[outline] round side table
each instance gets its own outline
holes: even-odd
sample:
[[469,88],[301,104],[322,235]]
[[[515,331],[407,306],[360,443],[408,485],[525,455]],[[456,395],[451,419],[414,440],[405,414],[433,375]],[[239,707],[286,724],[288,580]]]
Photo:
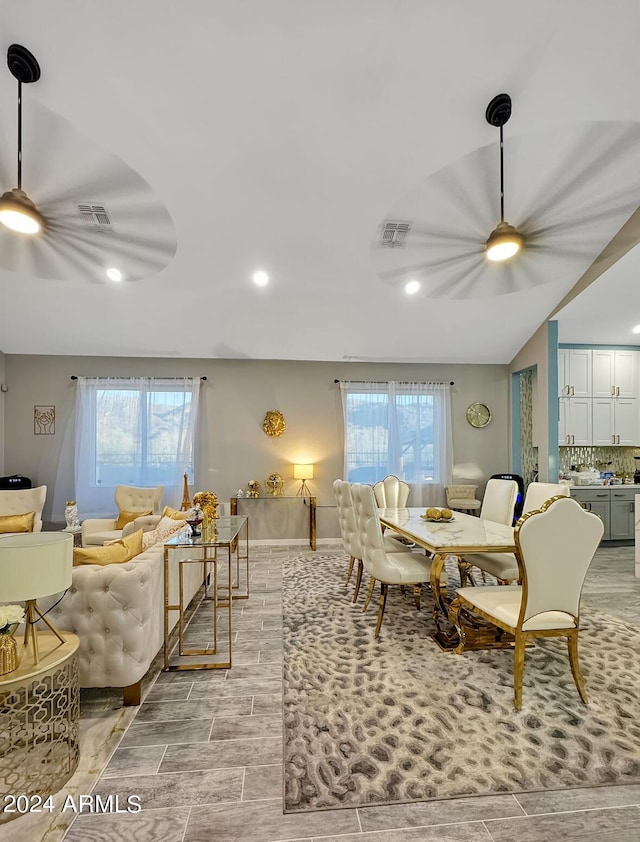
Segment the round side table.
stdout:
[[[34,665],[31,651],[18,643],[19,665],[17,669],[0,677],[0,718],[2,725],[0,732],[0,810],[6,809],[12,797],[37,795],[44,799],[61,789],[73,774],[77,766],[79,757],[79,690],[77,653],[79,642],[77,635],[64,632],[65,642],[61,643],[52,633],[39,633],[40,662]],[[0,815],[0,823],[16,818],[20,813],[2,811]]]

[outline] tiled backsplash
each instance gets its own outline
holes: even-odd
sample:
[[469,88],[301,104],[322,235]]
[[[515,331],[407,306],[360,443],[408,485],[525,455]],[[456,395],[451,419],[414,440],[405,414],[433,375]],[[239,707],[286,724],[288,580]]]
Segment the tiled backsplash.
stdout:
[[[609,470],[620,476],[627,474],[633,476],[636,469],[636,463],[633,457],[640,456],[640,447],[601,447],[586,446],[582,447],[559,447],[559,471],[569,471],[572,465],[578,466],[583,465],[596,468],[602,471]],[[608,463],[612,463],[607,467],[600,463]]]

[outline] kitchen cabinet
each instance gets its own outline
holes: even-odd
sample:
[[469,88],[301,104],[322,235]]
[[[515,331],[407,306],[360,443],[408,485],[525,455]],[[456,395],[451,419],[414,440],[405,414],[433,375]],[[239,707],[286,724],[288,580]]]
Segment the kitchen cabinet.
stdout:
[[610,540],[617,540],[634,539],[635,535],[635,497],[637,489],[632,490],[620,489],[615,486],[611,488],[610,507]]
[[560,446],[580,446],[592,444],[592,398],[559,398],[559,426],[558,441]]
[[630,350],[592,349],[592,397],[597,398],[613,397],[618,398],[636,398],[638,391],[637,385],[638,375],[638,352]]
[[578,500],[584,508],[595,513],[602,519],[604,526],[603,540],[610,540],[610,493],[609,488],[604,487],[600,488],[591,488],[585,489],[571,488],[571,496]]
[[594,512],[602,519],[604,526],[603,540],[634,540],[635,526],[634,506],[635,495],[640,492],[638,488],[626,488],[622,486],[585,488],[573,487],[570,495],[580,502],[584,508]]
[[609,446],[613,445],[628,446],[637,446],[640,441],[640,415],[638,407],[639,401],[635,399],[613,398],[594,398],[592,402],[592,445],[597,446]]
[[[581,397],[592,397],[592,349],[577,349],[571,348],[558,350],[558,386],[559,396],[580,398]],[[606,396],[612,396],[609,391]]]

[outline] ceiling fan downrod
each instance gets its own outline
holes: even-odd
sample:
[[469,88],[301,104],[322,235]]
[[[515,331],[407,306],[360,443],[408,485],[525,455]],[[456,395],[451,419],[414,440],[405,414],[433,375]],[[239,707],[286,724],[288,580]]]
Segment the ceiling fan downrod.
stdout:
[[511,97],[504,92],[494,97],[487,107],[485,115],[487,122],[500,130],[500,222],[489,236],[486,242],[486,257],[493,261],[503,261],[515,255],[523,246],[524,238],[514,227],[505,221],[504,216],[504,152],[503,127],[511,116]]
[[36,82],[40,77],[40,68],[37,61],[30,51],[18,44],[12,44],[7,50],[7,63],[10,71],[18,82],[18,112],[17,187],[4,193],[0,198],[0,222],[12,230],[26,234],[37,234],[44,228],[44,219],[32,201],[22,189],[22,84]]

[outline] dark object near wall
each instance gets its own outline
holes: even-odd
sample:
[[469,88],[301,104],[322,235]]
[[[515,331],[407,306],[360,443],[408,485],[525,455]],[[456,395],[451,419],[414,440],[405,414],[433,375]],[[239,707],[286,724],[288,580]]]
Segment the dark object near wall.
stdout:
[[493,474],[491,478],[506,480],[512,480],[516,482],[518,486],[518,493],[515,506],[513,523],[514,525],[522,514],[524,503],[524,496],[525,490],[523,477],[519,475],[511,473]]
[[0,490],[9,490],[28,489],[32,488],[32,480],[21,475],[13,475],[11,476],[0,477]]

